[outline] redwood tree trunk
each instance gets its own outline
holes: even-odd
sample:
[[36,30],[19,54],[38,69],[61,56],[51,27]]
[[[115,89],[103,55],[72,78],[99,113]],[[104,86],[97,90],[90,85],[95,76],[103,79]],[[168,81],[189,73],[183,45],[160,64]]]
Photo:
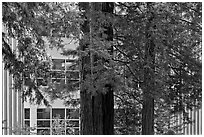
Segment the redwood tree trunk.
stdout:
[[154,80],[155,61],[155,52],[154,54],[155,45],[152,37],[149,30],[152,25],[152,21],[154,18],[154,16],[151,11],[150,7],[150,3],[147,3],[147,8],[149,16],[148,20],[147,18],[146,29],[146,38],[145,53],[145,57],[144,74],[143,93],[143,100],[142,119],[142,135],[153,135],[154,133],[154,101],[153,94],[155,89]]
[[[142,135],[153,135],[154,133],[154,100],[153,96],[154,90],[154,72],[154,62],[153,60],[154,58],[149,55],[148,55],[149,56],[147,60],[150,59],[149,61],[153,61],[151,63],[147,64],[146,65],[144,69],[144,80],[143,97],[143,101],[142,118]],[[153,42],[149,42],[149,46],[151,47],[155,47],[154,46]],[[152,51],[149,51],[149,54],[152,52]],[[151,66],[148,66],[149,65]]]
[[[108,84],[105,86],[108,90],[106,94],[105,94],[97,90],[97,94],[93,96],[91,92],[81,87],[80,94],[80,134],[85,135],[109,135],[114,134],[114,108],[113,89],[111,85]],[[82,81],[86,81],[86,75],[90,73],[90,69],[87,68],[87,64],[89,67],[91,64],[90,56],[83,56],[81,59],[81,77]],[[113,12],[113,3],[91,3],[92,4],[94,4],[91,6],[102,6],[101,8],[102,12],[114,13]],[[87,16],[87,21],[85,21],[81,28],[84,34],[88,36],[90,32],[89,20]],[[90,7],[90,3],[84,3],[79,3],[80,9],[85,10],[85,11],[83,15],[86,15],[89,11],[91,7]],[[107,29],[106,33],[108,37],[107,40],[111,40],[112,42],[113,36],[113,32],[112,27],[108,26],[109,27],[105,26]],[[86,40],[81,40],[80,45],[82,51],[86,49],[90,43],[90,42]],[[98,58],[94,56],[94,62],[96,62]]]

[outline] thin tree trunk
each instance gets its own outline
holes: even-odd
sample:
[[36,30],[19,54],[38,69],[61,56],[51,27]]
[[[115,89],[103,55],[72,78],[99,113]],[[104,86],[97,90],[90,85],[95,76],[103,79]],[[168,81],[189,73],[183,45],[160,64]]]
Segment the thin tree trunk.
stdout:
[[[113,134],[114,128],[113,124],[114,122],[114,106],[113,93],[112,86],[107,84],[106,87],[108,90],[106,94],[103,93],[97,90],[97,94],[93,96],[93,93],[82,87],[81,86],[80,95],[80,103],[81,107],[80,114],[80,134],[85,135],[104,135]],[[84,57],[84,55],[81,59],[81,77],[82,81],[86,81],[86,75],[88,74],[90,75],[92,71],[91,70],[92,68],[88,69],[86,66],[90,66],[94,65],[90,63],[95,63],[98,59],[97,57],[93,55],[92,57],[88,56]],[[101,8],[102,12],[107,12],[112,13],[113,11],[113,3],[95,3],[90,6],[90,3],[80,3],[79,5],[81,9],[85,10],[85,11],[84,15],[88,13],[91,7],[91,11],[93,12],[92,10],[93,6],[98,6],[100,5],[104,8]],[[85,35],[89,36],[91,28],[89,20],[87,19],[82,26],[82,30]],[[82,41],[80,42],[81,50],[83,51],[90,46],[87,45],[91,44],[91,41],[87,42]],[[107,33],[109,39],[106,40],[112,40],[113,38],[112,28],[110,27],[109,26]],[[95,62],[91,62],[91,60],[93,61]]]

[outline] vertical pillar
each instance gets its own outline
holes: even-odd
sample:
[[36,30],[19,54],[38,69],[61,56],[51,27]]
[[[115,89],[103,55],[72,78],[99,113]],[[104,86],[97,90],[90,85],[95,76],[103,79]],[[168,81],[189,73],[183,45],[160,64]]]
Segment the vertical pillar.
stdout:
[[[21,121],[22,117],[22,102],[21,95],[21,91],[17,91],[17,96],[18,100],[17,104],[18,102],[18,107],[17,105],[18,109],[18,115],[17,113],[18,117],[17,115],[18,119],[17,121],[18,125],[18,129],[21,129],[22,127],[22,119]],[[22,134],[20,133],[19,133],[17,134]]]
[[8,133],[7,134],[8,128],[7,130],[8,127],[7,122],[8,124],[7,111],[8,111],[7,106],[8,105],[7,100],[8,102],[7,97],[7,84],[8,84],[7,79],[8,77],[7,76],[7,72],[8,71],[4,70],[4,78],[3,76],[4,80],[3,78],[4,86],[3,85],[4,89],[3,104],[3,123],[4,121],[3,125],[4,129],[3,135],[7,135]]
[[179,134],[183,133],[182,132],[182,128],[181,130],[182,126],[182,120],[181,113],[179,113],[178,116],[178,120],[179,130]]
[[[13,75],[11,74],[9,74],[9,107],[8,105],[9,111],[9,115],[8,113],[9,117],[9,135],[12,135],[13,131],[13,123],[12,125],[13,121],[12,116],[13,112],[13,108],[12,104],[13,106],[12,101],[13,103],[12,98],[13,94],[12,96],[13,90],[13,77],[12,79]],[[12,38],[9,38],[8,43],[11,49],[13,50],[13,43]]]
[[12,77],[13,76],[9,75],[9,121],[8,125],[9,129],[9,135],[12,135]]
[[[4,65],[2,69],[4,73],[3,81],[4,83],[3,89],[4,87],[4,92],[3,96],[4,94],[3,98],[4,96],[3,101],[4,99],[3,103],[4,107],[3,108],[3,114],[4,112],[3,118],[4,124],[3,122],[4,130],[4,135],[7,135],[8,133],[8,108],[7,110],[8,106],[8,73],[5,69],[4,71]],[[6,25],[4,24],[3,23],[2,28],[3,32],[5,33],[7,32]]]
[[[190,135],[193,135],[192,130],[193,123],[190,123]],[[192,110],[190,110],[190,119],[192,122]]]
[[[189,128],[190,124],[187,124],[186,132],[187,130],[186,135],[189,135]],[[188,118],[190,115],[190,110],[187,110],[188,114]]]
[[195,107],[193,113],[194,111],[194,129],[193,129],[194,131],[194,135],[197,135],[196,129],[197,117],[196,119],[197,114],[196,116],[197,112],[196,114],[197,111]]
[[200,131],[200,135],[202,135],[202,109],[201,107],[200,111],[199,115],[200,113],[200,123],[199,121],[200,125],[199,123],[200,127],[199,125]]
[[24,109],[24,105],[23,100],[21,100],[21,104],[22,108],[21,111],[22,115],[21,116],[21,120],[22,126],[20,127],[24,128],[25,126],[24,116],[25,112]]
[[[17,125],[17,98],[16,89],[14,89],[13,92],[13,125],[14,131],[16,131]],[[12,38],[13,42],[12,45],[13,43],[12,47],[15,51],[16,47],[16,41],[17,40],[13,39]]]
[[[37,125],[37,107],[33,105],[31,105],[30,108],[30,127],[36,127]],[[37,129],[36,131],[33,131],[37,133]]]
[[16,91],[14,91],[13,94],[13,125],[14,131],[16,131],[17,125],[17,98]]
[[199,122],[200,124],[199,117],[199,108],[197,111],[197,117],[196,115],[197,120],[197,124],[196,122],[197,128],[197,135],[199,135]]

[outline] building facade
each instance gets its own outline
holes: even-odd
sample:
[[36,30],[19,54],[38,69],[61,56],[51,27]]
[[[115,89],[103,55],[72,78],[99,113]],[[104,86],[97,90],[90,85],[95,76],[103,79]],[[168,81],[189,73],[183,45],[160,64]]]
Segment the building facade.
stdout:
[[[59,99],[57,99],[53,101],[48,97],[47,99],[51,102],[51,107],[47,107],[44,105],[34,105],[27,102],[24,103],[25,113],[25,117],[24,121],[27,127],[33,127],[33,130],[29,132],[32,134],[43,134],[54,135],[59,134],[63,135],[74,134],[79,134],[79,105],[74,106],[70,105],[66,105],[63,100]],[[70,69],[70,66],[74,60],[72,60],[64,58],[54,58],[56,59],[52,59],[53,64],[52,67],[51,78],[51,82],[57,84],[74,84],[79,82],[79,71],[75,69]],[[67,94],[70,98],[67,98],[77,101],[79,100],[79,90],[71,91],[66,90]],[[38,86],[43,87],[41,88],[46,88],[47,84],[43,79],[39,78],[38,81]]]
[[[23,123],[24,115],[24,105],[21,96],[21,92],[15,89],[14,88],[14,82],[12,76],[9,72],[9,71],[4,69],[5,65],[3,61],[2,63],[2,134],[5,135],[11,135],[15,133],[16,134],[22,134],[19,132],[24,126],[24,121]],[[17,40],[13,39],[14,38],[10,38],[5,41],[8,42],[11,47],[12,50],[15,50],[17,44]],[[4,26],[3,27],[3,32],[7,33],[6,32],[6,30]]]

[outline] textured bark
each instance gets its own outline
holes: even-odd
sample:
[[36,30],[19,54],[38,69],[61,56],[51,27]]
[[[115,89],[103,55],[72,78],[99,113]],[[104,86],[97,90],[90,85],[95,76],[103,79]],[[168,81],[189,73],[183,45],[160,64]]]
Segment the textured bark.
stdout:
[[[100,91],[96,91],[99,92],[97,94],[93,96],[91,92],[88,91],[82,87],[80,93],[80,103],[81,107],[80,116],[80,134],[85,135],[109,135],[113,134],[114,128],[114,124],[113,126],[114,120],[114,108],[113,91],[111,85],[106,85],[106,88],[108,88],[108,92],[106,94],[102,94]],[[85,69],[85,65],[91,65],[90,57],[89,56],[87,57],[82,57],[81,60],[82,65],[81,66],[81,76],[82,80],[86,80],[86,75],[91,73],[89,69],[88,71],[86,67]],[[113,3],[91,3],[95,10],[96,8],[98,11],[101,4],[101,8],[102,12],[107,12],[112,13],[113,11]],[[82,26],[81,30],[82,30],[84,34],[88,34],[90,32],[90,28],[88,20],[87,19]],[[80,3],[79,5],[81,9],[85,10],[85,15],[90,9],[90,4],[88,3]],[[113,38],[113,31],[111,27],[108,27],[107,32],[106,32],[108,36],[107,40],[112,40]],[[88,42],[83,42],[83,40],[80,44],[81,48],[81,50],[85,50],[85,48],[88,48],[88,44],[91,44]],[[95,62],[98,58],[94,56],[94,60]]]
[[[149,54],[148,57],[149,55],[148,59],[149,58],[151,62],[152,61],[149,65],[151,66],[146,66],[144,69],[144,80],[143,97],[143,101],[142,118],[142,134],[145,135],[153,135],[154,133],[154,97],[153,99],[154,88],[155,84],[154,86],[154,66],[153,56],[152,58]],[[151,42],[149,43],[151,47],[155,45]]]
[[144,76],[143,95],[143,100],[142,119],[142,135],[153,135],[154,133],[154,100],[153,95],[155,88],[154,82],[155,56],[154,50],[155,46],[153,39],[151,36],[150,31],[149,32],[151,24],[154,17],[151,11],[150,7],[150,3],[147,3],[147,8],[149,16],[146,26],[146,37],[145,54],[145,61],[144,72]]

